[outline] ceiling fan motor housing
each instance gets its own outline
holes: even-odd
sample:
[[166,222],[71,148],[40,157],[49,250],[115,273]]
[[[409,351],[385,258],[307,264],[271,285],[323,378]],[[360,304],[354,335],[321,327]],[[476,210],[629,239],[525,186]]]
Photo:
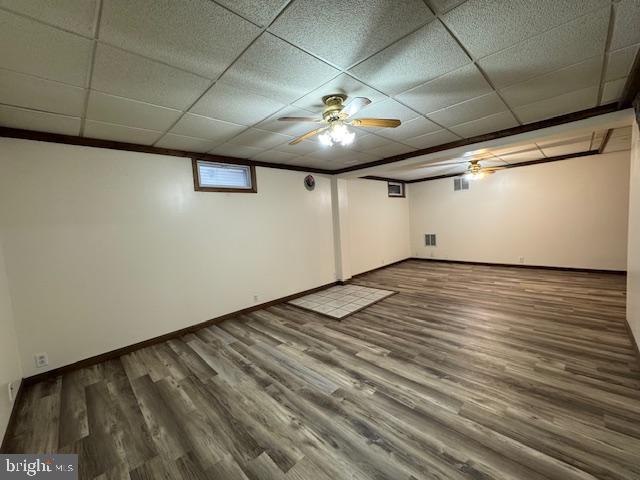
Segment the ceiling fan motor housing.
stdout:
[[331,122],[342,119],[340,114],[344,106],[344,102],[348,96],[341,94],[331,94],[333,95],[324,96],[322,100],[326,106],[322,114],[324,121]]

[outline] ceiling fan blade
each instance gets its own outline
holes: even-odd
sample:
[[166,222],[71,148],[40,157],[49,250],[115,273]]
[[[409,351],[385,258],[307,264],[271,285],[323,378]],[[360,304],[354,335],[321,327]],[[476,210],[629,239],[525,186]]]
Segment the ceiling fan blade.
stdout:
[[316,129],[306,133],[296,138],[290,142],[289,141],[289,145],[294,145],[299,143],[302,141],[312,137],[316,135],[327,128],[329,127],[322,127],[317,129]]
[[397,119],[388,119],[366,118],[360,119],[355,119],[351,121],[351,125],[358,127],[373,127],[394,128],[400,125],[401,121]]
[[482,171],[495,171],[509,168],[505,166],[500,166],[498,167],[482,167]]
[[315,117],[281,117],[277,119],[278,121],[293,122],[318,123],[322,122],[322,119],[319,119]]
[[352,116],[360,110],[371,103],[370,99],[363,97],[355,97],[348,102],[343,109],[342,112],[346,113],[347,116]]

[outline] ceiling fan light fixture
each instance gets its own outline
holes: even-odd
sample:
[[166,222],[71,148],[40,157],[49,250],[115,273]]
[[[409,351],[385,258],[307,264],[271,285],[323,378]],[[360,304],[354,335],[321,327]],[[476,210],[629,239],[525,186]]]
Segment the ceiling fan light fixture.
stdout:
[[479,180],[485,177],[485,173],[483,172],[468,172],[464,174],[464,178],[468,180]]
[[339,144],[343,146],[347,146],[353,143],[355,137],[355,133],[350,131],[344,123],[340,122],[333,122],[327,131],[319,135],[318,138],[321,144],[328,146],[332,146],[336,144]]

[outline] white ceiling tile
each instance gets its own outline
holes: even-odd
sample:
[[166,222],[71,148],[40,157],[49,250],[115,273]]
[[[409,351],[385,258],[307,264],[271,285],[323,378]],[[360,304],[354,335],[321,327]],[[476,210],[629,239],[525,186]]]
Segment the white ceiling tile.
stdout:
[[6,70],[0,69],[0,103],[75,116],[79,116],[83,113],[85,93],[85,89],[32,76]]
[[223,143],[246,129],[245,126],[235,124],[202,116],[186,113],[172,129],[170,133],[204,139],[212,140],[219,144]]
[[456,125],[481,118],[490,115],[507,110],[506,105],[495,92],[494,92],[474,98],[431,113],[429,114],[429,118],[438,123],[444,126],[449,126]]
[[630,150],[631,146],[632,126],[625,127],[619,128],[614,129],[608,142],[604,149],[604,153],[608,153],[616,151],[621,151]]
[[313,117],[321,120],[321,116],[312,112],[291,106],[289,106],[277,112],[265,120],[255,125],[255,127],[263,130],[267,130],[287,135],[296,136],[302,135],[307,132],[318,128],[323,125],[317,123],[287,122],[279,121],[278,118],[287,116],[294,117]]
[[245,18],[261,26],[265,26],[269,24],[272,19],[277,15],[288,2],[287,0],[262,0],[258,1],[252,0],[217,0],[217,2]]
[[[528,143],[526,144],[516,144],[508,145],[503,147],[493,148],[488,151],[488,154],[492,156],[502,157],[506,155],[530,151],[539,149],[535,143]],[[542,153],[538,151],[539,156]]]
[[588,12],[598,8],[608,7],[610,1],[604,0],[491,0],[470,0],[443,16],[443,20],[471,53],[477,59],[506,48],[549,29],[563,24]]
[[590,147],[591,150],[596,149],[598,149],[601,145],[607,131],[606,129],[604,130],[594,131],[593,134]]
[[84,133],[84,137],[101,139],[145,145],[151,145],[161,137],[162,133],[160,132],[144,129],[130,127],[91,120],[86,120]]
[[513,110],[521,122],[525,123],[529,123],[585,109],[590,108],[596,105],[598,93],[598,87],[594,86],[566,94],[514,108]]
[[425,134],[407,139],[402,142],[420,149],[440,145],[455,141],[460,139],[460,137],[446,130],[441,130],[434,132]]
[[515,127],[519,125],[517,121],[509,111],[505,111],[494,114],[475,120],[454,126],[449,128],[455,133],[465,138],[469,138],[474,136]]
[[242,90],[222,82],[218,82],[192,107],[191,112],[235,123],[249,126],[265,118],[284,107],[286,105],[263,96]]
[[541,151],[537,148],[534,149],[512,153],[499,155],[499,157],[507,162],[512,164],[517,163],[536,160],[543,158],[544,156]]
[[400,101],[425,114],[459,103],[463,101],[489,93],[493,90],[473,63],[460,68],[397,96]]
[[633,46],[627,47],[619,50],[613,51],[607,54],[607,61],[605,79],[606,81],[619,79],[628,75],[630,71],[637,54],[640,47],[638,44]]
[[289,145],[288,142],[275,147],[274,149],[282,152],[296,154],[294,155],[300,156],[315,152],[321,148],[325,148],[316,139],[312,138],[312,139],[303,141],[294,145]]
[[43,22],[86,36],[93,36],[93,31],[97,13],[96,8],[98,0],[0,0],[0,7],[9,9],[37,19]]
[[332,94],[344,94],[348,96],[347,103],[351,98],[358,97],[364,97],[369,98],[372,102],[381,101],[387,97],[376,90],[365,85],[347,74],[342,74],[293,103],[298,107],[319,113],[322,111],[325,106],[322,102],[322,97]]
[[0,126],[14,128],[46,132],[70,135],[78,135],[80,129],[81,121],[79,117],[75,117],[6,106],[0,104]]
[[604,83],[602,94],[601,105],[613,102],[617,100],[622,96],[627,79],[628,78],[625,77],[610,81]]
[[640,0],[622,0],[614,4],[615,12],[615,22],[611,40],[610,49],[614,50],[634,44],[640,43]]
[[170,128],[182,113],[181,111],[138,101],[122,97],[110,95],[95,91],[91,91],[87,111],[87,118],[93,120],[158,131],[164,131]]
[[421,0],[353,0],[349,1],[339,0],[298,0],[290,5],[269,29],[278,36],[338,66],[346,68],[376,52],[433,18],[432,14]]
[[371,162],[378,160],[382,158],[382,156],[378,155],[374,152],[355,152],[351,155],[347,161],[350,164],[359,164]]
[[259,148],[269,149],[290,141],[293,137],[254,128],[251,128],[246,130],[228,142],[237,145],[241,145]]
[[[421,116],[419,114],[396,101],[392,99],[388,99],[372,103],[358,112],[357,114],[352,117],[353,119],[364,118],[376,118],[399,119],[402,123]],[[377,132],[384,129],[373,127],[367,127],[366,129],[360,128],[356,129],[359,131],[375,131]]]
[[427,0],[427,2],[431,7],[435,11],[439,13],[445,13],[465,2],[467,0]]
[[287,163],[300,158],[302,156],[291,153],[288,153],[280,151],[274,150],[268,150],[251,157],[252,161],[253,160],[264,162],[275,163]]
[[0,65],[4,68],[82,87],[86,84],[92,49],[92,41],[77,35],[44,25],[38,22],[4,11],[0,10]]
[[512,107],[523,105],[553,97],[598,84],[600,80],[602,65],[602,56],[596,56],[577,64],[504,88],[500,92],[505,101]]
[[222,77],[224,82],[238,88],[272,98],[287,105],[320,86],[337,75],[339,71],[332,67],[268,33],[264,33],[257,39],[228,71]]
[[417,148],[398,143],[389,141],[385,144],[375,148],[368,150],[367,149],[367,153],[372,153],[384,158],[401,154],[410,152]]
[[264,149],[258,148],[249,147],[241,145],[237,145],[226,143],[215,147],[207,153],[213,154],[232,157],[241,158],[245,159],[255,155],[265,150]]
[[440,22],[434,21],[351,69],[352,73],[374,87],[390,95],[400,93],[446,73],[456,69],[469,62],[469,58],[445,29]]
[[560,141],[556,143],[549,143],[539,144],[540,148],[547,157],[551,157],[556,156],[589,151],[591,142],[591,134],[571,141]]
[[561,26],[482,59],[479,63],[496,88],[502,88],[579,62],[585,59],[601,55],[604,49],[608,27],[610,9],[606,8]]
[[393,140],[400,141],[423,134],[439,130],[442,127],[440,127],[431,121],[421,116],[420,116],[403,123],[399,126],[395,128],[382,128],[377,130],[376,134]]
[[100,29],[100,39],[114,45],[212,79],[217,78],[260,33],[259,28],[226,9],[208,0],[104,0],[103,4]]
[[314,152],[305,156],[305,158],[309,158],[314,160],[333,161],[339,159],[349,159],[357,157],[358,153],[349,147],[345,147],[340,145],[335,145],[330,147],[326,146],[323,146]]
[[393,142],[386,138],[373,134],[364,134],[357,138],[354,142],[352,148],[358,151],[368,151]]
[[208,88],[210,81],[203,78],[115,48],[104,44],[98,44],[92,82],[92,88],[104,92],[128,98],[132,98],[153,104],[183,110],[187,108]]
[[161,138],[154,146],[161,148],[164,148],[203,153],[201,152],[206,152],[217,146],[219,142],[206,139],[168,133]]

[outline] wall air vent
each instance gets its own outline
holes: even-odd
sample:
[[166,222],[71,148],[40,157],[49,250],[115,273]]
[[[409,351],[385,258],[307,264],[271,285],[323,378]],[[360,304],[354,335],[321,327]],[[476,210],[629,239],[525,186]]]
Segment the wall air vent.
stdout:
[[436,234],[425,234],[425,246],[436,246]]
[[469,182],[466,178],[462,177],[455,177],[454,180],[454,191],[467,190],[469,189]]

